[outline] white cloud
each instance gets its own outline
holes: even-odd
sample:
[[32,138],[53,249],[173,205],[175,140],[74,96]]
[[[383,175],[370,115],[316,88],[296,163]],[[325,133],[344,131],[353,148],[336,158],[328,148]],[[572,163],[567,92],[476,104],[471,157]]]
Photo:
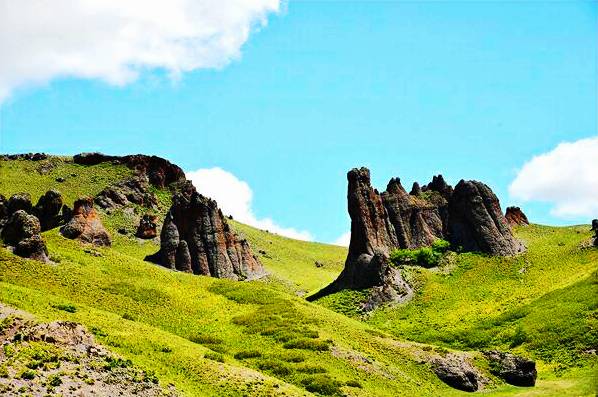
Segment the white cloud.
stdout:
[[307,231],[301,231],[291,228],[283,227],[277,224],[271,218],[264,218],[258,219],[253,212],[252,207],[253,192],[250,187],[246,182],[239,179],[233,174],[218,167],[207,169],[200,169],[196,171],[186,172],[187,178],[192,181],[197,190],[204,195],[216,200],[223,213],[232,215],[234,219],[252,226],[288,237],[302,240],[313,241],[313,236]]
[[509,192],[512,197],[525,201],[541,201],[553,203],[551,214],[563,218],[585,217],[592,218],[598,218],[598,136],[567,143],[561,143],[551,151],[534,157],[523,166],[509,188]]
[[176,79],[181,73],[201,68],[217,68],[240,56],[240,49],[253,29],[266,25],[268,14],[280,11],[280,0],[50,0],[0,0],[0,104],[16,88],[27,85],[42,84],[59,77],[69,77],[99,79],[115,85],[122,85],[135,80],[142,71],[150,69],[165,69]]
[[348,247],[350,243],[351,231],[344,233],[335,240],[332,243],[332,244],[345,247]]

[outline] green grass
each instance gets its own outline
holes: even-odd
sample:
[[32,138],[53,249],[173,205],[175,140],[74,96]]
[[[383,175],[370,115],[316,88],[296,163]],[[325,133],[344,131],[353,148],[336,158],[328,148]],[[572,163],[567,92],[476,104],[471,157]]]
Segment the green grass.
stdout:
[[[595,360],[582,351],[596,342],[596,275],[598,251],[578,248],[581,242],[589,237],[587,227],[567,228],[530,227],[518,229],[518,235],[526,241],[529,252],[516,258],[493,258],[472,254],[453,255],[447,269],[435,270],[405,267],[402,272],[419,290],[410,304],[380,309],[366,317],[356,308],[364,293],[350,290],[320,300],[316,305],[297,296],[316,291],[334,279],[342,269],[346,248],[293,240],[231,221],[233,227],[247,237],[271,276],[266,281],[236,282],[174,272],[143,261],[144,256],[159,249],[156,243],[118,234],[117,228],[134,229],[137,215],[124,211],[99,214],[113,239],[112,248],[92,248],[62,237],[56,229],[43,233],[54,264],[44,264],[16,257],[0,248],[0,301],[35,314],[41,321],[64,319],[82,323],[104,344],[130,362],[156,375],[162,384],[173,383],[185,395],[297,395],[412,396],[465,395],[441,383],[420,359],[427,354],[453,348],[469,350],[494,346],[533,355],[538,361],[540,377],[537,387],[527,390],[500,384],[484,393],[492,395],[592,395],[594,385],[590,378]],[[34,200],[51,187],[58,187],[68,202],[83,194],[93,194],[130,173],[126,168],[107,165],[80,167],[64,159],[50,159],[58,163],[50,175],[41,175],[35,170],[39,163],[24,161],[2,162],[0,192],[6,196],[19,191],[30,191]],[[169,192],[156,189],[162,212],[169,206]],[[77,176],[63,183],[54,182],[55,177],[76,172]],[[416,344],[405,340],[428,343],[434,346]]]

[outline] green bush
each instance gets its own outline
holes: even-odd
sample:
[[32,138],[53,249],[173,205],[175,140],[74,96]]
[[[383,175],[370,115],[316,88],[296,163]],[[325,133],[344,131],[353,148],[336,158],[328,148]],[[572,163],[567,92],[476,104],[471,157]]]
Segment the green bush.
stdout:
[[23,371],[20,376],[21,379],[31,380],[35,378],[37,372],[31,369],[26,369],[28,370]]
[[311,365],[307,364],[306,365],[302,365],[296,368],[297,372],[309,374],[313,374],[326,373],[327,369],[323,367],[315,365]]
[[334,379],[333,379],[327,375],[316,375],[303,380],[302,383],[307,391],[314,393],[318,393],[322,395],[340,395],[341,393],[340,386],[341,388],[342,384]]
[[355,388],[362,388],[362,386],[358,381],[352,380],[350,380],[345,383],[346,385],[347,386]]
[[62,383],[62,381],[59,375],[57,374],[53,374],[48,377],[48,385],[55,387],[60,386]]
[[329,349],[329,343],[331,342],[326,341],[310,339],[295,339],[284,344],[283,347],[286,349],[297,349],[319,351],[325,351]]
[[203,334],[197,334],[190,337],[189,340],[197,344],[208,345],[213,345],[220,344],[224,341],[223,340],[217,337],[209,335]]
[[55,305],[53,305],[51,306],[57,309],[71,313],[75,313],[77,310],[77,309],[74,305],[70,304],[59,304]]
[[397,249],[390,253],[390,261],[395,265],[417,265],[425,267],[432,267],[437,266],[444,253],[448,251],[450,247],[450,243],[442,239],[438,239],[429,247],[424,247],[416,249]]
[[286,364],[277,360],[273,360],[264,360],[259,362],[258,367],[261,370],[268,371],[276,375],[283,376],[290,375],[292,371]]
[[249,350],[251,351],[241,351],[235,354],[233,358],[240,360],[250,358],[257,358],[262,356],[263,355],[259,352],[254,350]]
[[204,354],[204,358],[214,361],[224,363],[224,359],[223,355],[215,352],[209,351]]

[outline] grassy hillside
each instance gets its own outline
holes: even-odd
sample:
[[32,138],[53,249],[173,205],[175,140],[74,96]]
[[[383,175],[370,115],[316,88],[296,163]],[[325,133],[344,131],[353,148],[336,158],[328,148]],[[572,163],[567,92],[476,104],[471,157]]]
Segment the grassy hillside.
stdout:
[[[531,390],[501,384],[484,392],[493,395],[593,395],[594,387],[590,376],[596,358],[582,352],[589,346],[596,346],[596,275],[598,251],[578,248],[588,236],[587,227],[571,228],[529,227],[516,231],[529,245],[529,252],[518,258],[499,259],[464,253],[452,259],[442,271],[410,269],[405,273],[419,289],[413,302],[402,306],[383,308],[364,319],[356,308],[359,292],[340,293],[312,305],[300,297],[327,285],[341,270],[346,252],[345,248],[288,239],[234,222],[232,226],[247,237],[271,276],[265,281],[235,282],[174,272],[143,261],[144,255],[157,251],[157,243],[115,233],[120,226],[132,230],[138,218],[134,210],[100,214],[113,239],[112,248],[95,248],[62,238],[56,229],[43,233],[54,264],[45,264],[16,257],[4,249],[0,249],[0,301],[30,312],[42,320],[66,319],[82,323],[97,336],[97,340],[144,369],[153,370],[164,385],[171,382],[185,395],[291,395],[412,396],[465,395],[441,383],[421,358],[453,349],[475,350],[495,346],[534,355],[539,361],[539,383]],[[43,175],[36,171],[44,162],[6,161],[0,165],[0,194],[30,191],[34,201],[51,186],[61,191],[70,205],[79,194],[95,194],[108,184],[130,174],[126,168],[109,165],[82,167],[69,163],[68,159],[50,159],[55,166]],[[55,182],[56,176],[76,174],[75,181]],[[167,208],[169,193],[159,190],[163,211]]]

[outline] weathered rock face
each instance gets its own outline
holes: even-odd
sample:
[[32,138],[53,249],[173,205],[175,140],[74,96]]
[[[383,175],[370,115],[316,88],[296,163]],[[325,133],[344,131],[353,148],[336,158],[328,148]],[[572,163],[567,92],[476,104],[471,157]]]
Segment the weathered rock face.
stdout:
[[63,203],[61,194],[55,190],[48,190],[43,196],[42,195],[33,209],[33,213],[37,216],[40,222],[42,232],[59,226],[62,220],[60,213]]
[[151,239],[157,237],[157,232],[158,216],[154,215],[150,215],[146,214],[141,218],[136,232],[136,236],[143,239]]
[[157,208],[157,198],[154,193],[150,191],[147,177],[143,175],[131,178],[117,183],[102,190],[96,197],[94,201],[101,209],[113,209],[131,204],[135,204],[150,208]]
[[73,161],[78,164],[85,165],[95,165],[104,162],[110,162],[123,164],[132,169],[136,170],[139,175],[146,175],[150,183],[155,186],[162,187],[168,186],[171,183],[184,180],[185,176],[183,170],[179,167],[160,157],[143,155],[112,156],[99,153],[81,153],[73,157]]
[[488,253],[494,255],[513,255],[523,251],[523,245],[514,238],[500,207],[499,200],[489,187],[481,182],[461,180],[455,188],[449,204],[449,239],[453,245],[462,247],[466,251],[475,251]]
[[93,206],[93,200],[89,197],[83,197],[75,201],[71,220],[60,229],[61,234],[65,237],[70,239],[74,239],[100,246],[111,246],[111,240],[109,235],[103,226],[99,217]]
[[526,216],[523,212],[519,207],[509,206],[511,207],[507,207],[505,214],[505,218],[510,227],[517,226],[522,226],[529,225],[529,222]]
[[191,271],[196,274],[220,278],[239,279],[249,279],[258,277],[264,274],[262,266],[252,252],[247,241],[242,239],[231,230],[226,220],[217,206],[216,202],[201,195],[189,183],[183,191],[174,195],[173,204],[164,221],[161,233],[161,247],[159,252],[145,259],[172,269],[183,271]]
[[473,366],[464,358],[453,354],[448,354],[446,357],[435,360],[432,364],[432,369],[439,379],[448,385],[456,389],[468,392],[473,392],[478,390],[483,382],[484,379],[477,369]]
[[7,245],[14,247],[14,253],[19,256],[45,262],[49,262],[47,249],[43,240],[40,234],[41,228],[39,220],[33,215],[28,214],[23,210],[16,210],[8,219],[2,230],[2,238]]
[[1,194],[0,195],[0,221],[8,216],[8,206],[7,208],[8,202],[5,196]]
[[501,211],[498,199],[486,185],[475,181],[461,181],[453,191],[441,175],[434,177],[431,183],[419,188],[419,184],[415,183],[409,195],[398,178],[391,179],[385,192],[380,193],[371,186],[369,169],[352,169],[348,174],[348,209],[351,220],[351,238],[344,270],[332,284],[308,299],[313,300],[345,288],[360,289],[372,287],[376,289],[389,288],[389,282],[394,293],[379,295],[374,290],[373,295],[399,301],[410,298],[411,290],[385,259],[394,248],[414,248],[428,246],[438,239],[444,239],[468,251],[479,251],[495,255],[512,255],[522,251],[522,246],[513,236]]
[[530,387],[535,385],[537,374],[536,366],[534,361],[509,353],[497,351],[488,351],[484,353],[490,364],[490,371],[495,375],[501,378],[506,382],[513,385],[518,386]]
[[44,160],[48,158],[48,155],[44,153],[27,153],[23,154],[6,154],[1,156],[5,160],[22,160],[37,161]]
[[592,222],[592,229],[590,230],[594,231],[595,234],[594,239],[594,245],[597,246],[598,246],[598,219],[594,219]]

